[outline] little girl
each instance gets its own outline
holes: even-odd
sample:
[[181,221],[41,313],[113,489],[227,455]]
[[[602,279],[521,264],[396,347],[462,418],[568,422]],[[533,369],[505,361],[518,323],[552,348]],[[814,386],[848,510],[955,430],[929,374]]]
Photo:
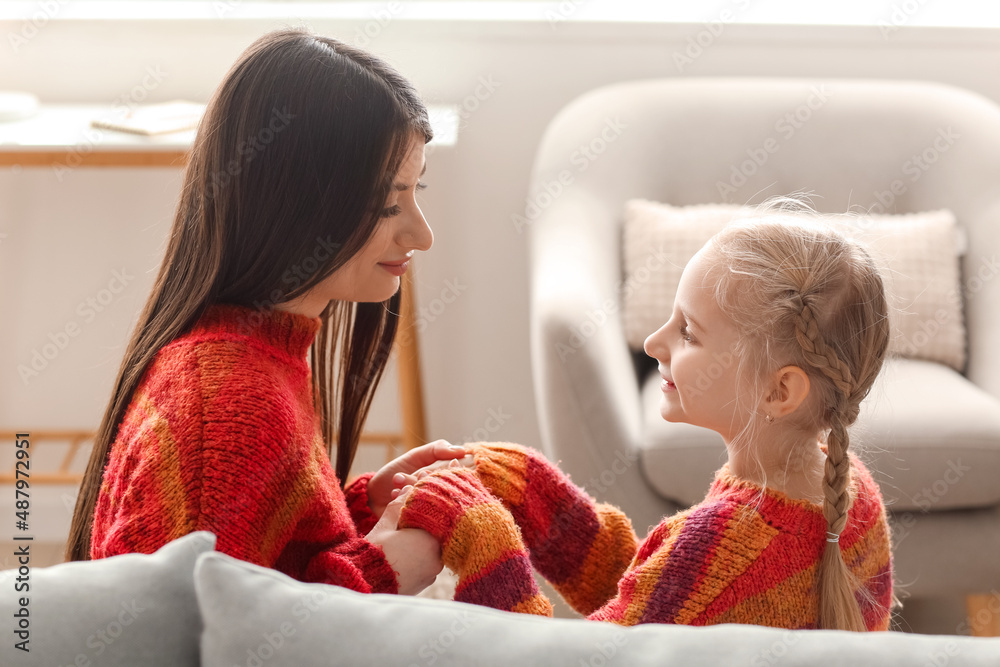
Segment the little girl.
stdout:
[[[878,269],[864,249],[833,230],[777,217],[730,226],[712,238],[685,267],[669,320],[645,341],[645,351],[660,362],[663,419],[707,427],[722,434],[729,454],[702,503],[663,520],[640,543],[622,511],[595,501],[532,448],[506,443],[471,443],[473,468],[436,465],[407,478],[400,497],[404,503],[399,525],[423,528],[440,540],[444,564],[460,576],[455,599],[521,612],[551,615],[551,604],[538,590],[530,572],[532,564],[576,610],[591,618],[626,625],[653,622],[701,625],[737,622],[788,628],[887,630],[893,585],[889,529],[879,489],[861,461],[849,450],[848,430],[881,368],[889,337],[886,300]],[[722,352],[730,352],[734,363],[707,389],[694,381]]]

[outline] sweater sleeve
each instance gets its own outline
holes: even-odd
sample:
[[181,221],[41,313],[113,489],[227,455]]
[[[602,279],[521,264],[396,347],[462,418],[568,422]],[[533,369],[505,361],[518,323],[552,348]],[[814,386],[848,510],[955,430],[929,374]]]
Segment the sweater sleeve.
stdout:
[[639,547],[634,560],[618,583],[617,594],[603,606],[588,616],[590,620],[606,621],[628,626],[641,623],[702,624],[709,618],[730,609],[741,600],[730,585],[756,561],[778,531],[770,525],[753,509],[739,504],[719,502],[699,506],[665,519],[653,529]]
[[377,523],[379,519],[369,507],[368,484],[375,472],[368,472],[357,477],[344,488],[345,499],[353,521],[359,533],[366,534],[370,532]]
[[528,556],[513,518],[500,501],[490,495],[472,471],[465,468],[448,468],[435,471],[415,484],[401,511],[398,527],[424,529],[437,539],[442,545],[442,560],[459,578],[454,599],[508,611],[548,616],[552,616],[552,604],[538,589],[532,573]]
[[473,450],[477,474],[491,494],[501,499],[516,521],[530,554],[532,564],[575,610],[586,615],[603,605],[615,594],[619,580],[635,556],[638,540],[626,515],[614,506],[597,502],[533,448],[510,443],[476,443],[465,445]]
[[268,394],[263,382],[255,388],[245,387],[243,398],[248,406],[241,418],[234,418],[228,410],[224,414],[207,404],[201,455],[201,475],[197,504],[187,510],[195,512],[194,530],[209,530],[217,535],[216,550],[250,562],[284,571],[300,581],[333,584],[364,592],[398,592],[397,579],[380,546],[368,542],[360,533],[322,446],[308,446],[308,440],[295,436],[294,413],[288,410],[280,394]]

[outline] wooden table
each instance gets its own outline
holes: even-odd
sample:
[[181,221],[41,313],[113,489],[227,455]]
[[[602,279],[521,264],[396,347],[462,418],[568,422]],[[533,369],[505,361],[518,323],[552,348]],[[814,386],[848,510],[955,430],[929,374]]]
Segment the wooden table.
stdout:
[[[109,117],[111,109],[105,105],[42,105],[37,115],[20,121],[0,122],[0,166],[74,168],[79,166],[94,167],[183,167],[195,135],[195,129],[156,136],[144,136],[90,127],[91,119]],[[432,146],[454,146],[457,140],[458,108],[453,106],[430,106],[429,112],[435,135]]]

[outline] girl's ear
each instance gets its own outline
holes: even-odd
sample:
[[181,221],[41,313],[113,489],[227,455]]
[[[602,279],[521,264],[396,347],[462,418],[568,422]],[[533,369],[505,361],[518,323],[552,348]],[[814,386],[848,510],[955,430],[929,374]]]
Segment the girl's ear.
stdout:
[[807,373],[797,366],[789,365],[777,370],[772,377],[772,389],[769,395],[764,399],[764,412],[776,419],[793,413],[807,397],[810,389],[810,380]]

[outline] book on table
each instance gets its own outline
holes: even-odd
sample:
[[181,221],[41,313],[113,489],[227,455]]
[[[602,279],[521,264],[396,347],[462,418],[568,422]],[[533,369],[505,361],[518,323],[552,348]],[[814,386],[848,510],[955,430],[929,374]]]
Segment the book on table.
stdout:
[[114,108],[110,114],[92,120],[91,125],[98,128],[144,135],[153,135],[193,129],[197,127],[206,106],[205,104],[181,100],[167,102],[129,107]]

